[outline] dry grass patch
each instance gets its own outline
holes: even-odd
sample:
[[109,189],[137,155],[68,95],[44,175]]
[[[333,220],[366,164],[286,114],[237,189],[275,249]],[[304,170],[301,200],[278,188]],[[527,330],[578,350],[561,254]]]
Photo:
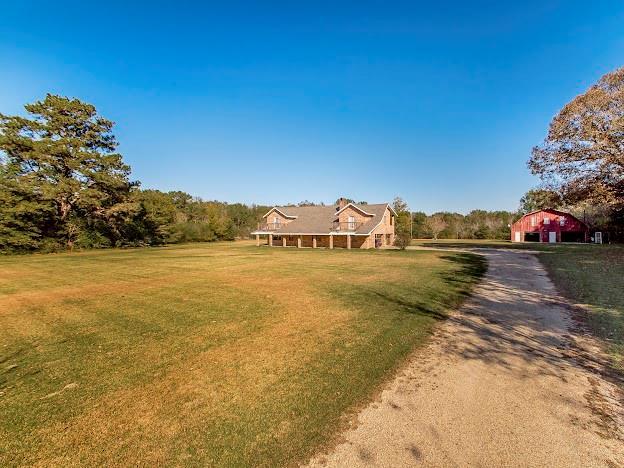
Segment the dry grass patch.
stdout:
[[271,466],[297,463],[331,439],[349,409],[365,401],[411,350],[425,340],[436,321],[463,299],[485,267],[477,256],[436,252],[360,252],[258,248],[238,243],[124,251],[102,251],[67,255],[0,258],[0,302],[4,308],[0,313],[0,465],[248,465]]

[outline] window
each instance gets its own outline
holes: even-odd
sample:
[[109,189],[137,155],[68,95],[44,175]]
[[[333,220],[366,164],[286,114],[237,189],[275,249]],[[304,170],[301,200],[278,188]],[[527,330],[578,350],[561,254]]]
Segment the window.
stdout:
[[546,217],[544,219],[544,223],[545,225],[549,225],[550,223],[550,218]]
[[355,229],[355,217],[351,216],[349,216],[348,219],[348,229],[352,230]]
[[561,216],[559,219],[559,222],[560,226],[564,226],[565,224],[565,217]]
[[536,220],[535,216],[532,216],[531,219],[531,226],[535,226],[536,224]]
[[274,225],[279,226],[280,224],[280,218],[276,216],[274,218]]

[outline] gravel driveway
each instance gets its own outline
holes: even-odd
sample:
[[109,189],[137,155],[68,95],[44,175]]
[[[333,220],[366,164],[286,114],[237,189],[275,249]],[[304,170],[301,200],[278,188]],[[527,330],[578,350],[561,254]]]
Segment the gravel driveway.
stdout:
[[526,252],[495,250],[481,250],[490,263],[488,272],[470,300],[460,310],[441,326],[428,347],[418,350],[407,365],[386,388],[377,401],[372,403],[359,414],[355,425],[329,454],[321,454],[311,461],[311,466],[550,466],[567,467],[624,466],[624,416],[621,391],[602,376],[602,358],[592,339],[578,330],[569,308],[558,295],[536,257]]

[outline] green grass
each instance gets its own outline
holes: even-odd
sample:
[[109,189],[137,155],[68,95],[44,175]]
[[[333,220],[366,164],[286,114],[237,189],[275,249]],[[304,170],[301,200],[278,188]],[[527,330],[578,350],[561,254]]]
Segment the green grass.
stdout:
[[538,251],[539,258],[560,292],[575,304],[582,304],[587,312],[587,323],[594,334],[603,340],[612,359],[613,367],[624,375],[624,245],[564,244],[518,243],[496,240],[414,240],[412,245],[453,248],[500,248],[527,249]]
[[306,459],[344,427],[346,416],[369,398],[415,347],[425,342],[436,322],[463,300],[486,267],[478,256],[461,253],[410,251],[355,251],[267,248],[238,243],[147,249],[95,251],[71,254],[0,257],[0,465],[176,465],[264,466],[291,465]]
[[576,303],[583,304],[588,311],[587,322],[593,332],[605,341],[615,369],[624,375],[624,245],[566,245],[545,249],[538,257],[547,270],[550,276],[562,294]]

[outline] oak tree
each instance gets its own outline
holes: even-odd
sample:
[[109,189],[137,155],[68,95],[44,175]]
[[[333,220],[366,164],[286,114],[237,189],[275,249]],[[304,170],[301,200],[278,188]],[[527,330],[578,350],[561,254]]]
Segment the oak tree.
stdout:
[[568,103],[552,120],[547,136],[543,143],[533,149],[528,165],[533,173],[540,176],[547,186],[559,191],[567,202],[572,204],[582,201],[606,204],[615,208],[624,206],[624,67],[605,75],[591,88]]

